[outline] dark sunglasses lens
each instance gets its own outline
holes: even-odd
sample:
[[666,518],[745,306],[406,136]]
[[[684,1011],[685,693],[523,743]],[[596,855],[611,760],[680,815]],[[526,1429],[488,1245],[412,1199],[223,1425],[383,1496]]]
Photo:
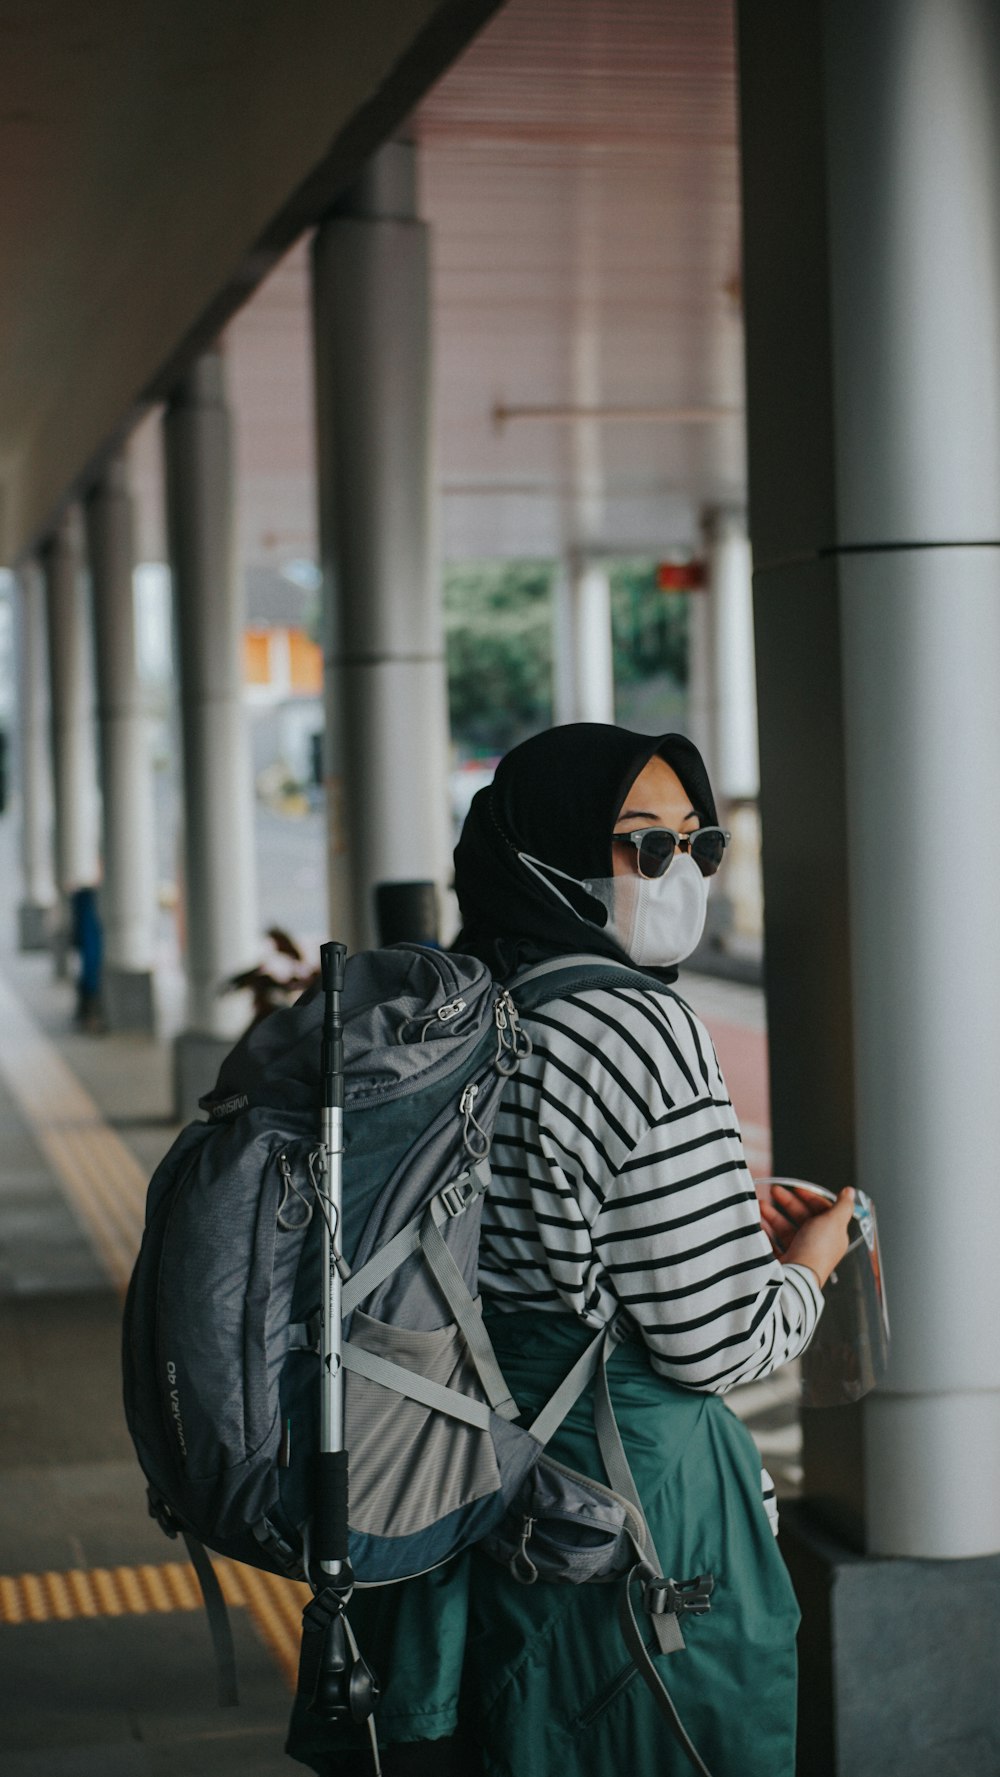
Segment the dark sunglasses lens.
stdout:
[[726,842],[723,832],[719,829],[710,828],[698,832],[692,837],[691,854],[704,875],[710,875],[717,871],[724,857]]
[[647,878],[657,878],[663,875],[671,861],[675,850],[675,842],[673,834],[668,831],[652,829],[643,835],[638,850],[638,860],[640,873]]

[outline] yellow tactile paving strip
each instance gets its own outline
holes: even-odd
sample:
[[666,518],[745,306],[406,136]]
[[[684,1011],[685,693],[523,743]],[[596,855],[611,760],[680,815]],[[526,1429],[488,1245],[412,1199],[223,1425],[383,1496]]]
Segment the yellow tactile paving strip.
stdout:
[[[193,1567],[188,1563],[172,1562],[157,1565],[56,1571],[0,1577],[0,1625],[37,1624],[86,1618],[130,1616],[200,1610],[203,1602]],[[214,1564],[227,1606],[247,1609],[292,1689],[296,1679],[302,1611],[311,1594],[308,1587],[218,1558]]]
[[[124,1293],[142,1237],[148,1179],[139,1162],[105,1121],[99,1107],[4,980],[0,976],[0,1069],[66,1196],[87,1233],[111,1281]],[[0,1624],[201,1609],[201,1596],[192,1567],[179,1562],[160,1565],[0,1577]],[[227,1603],[246,1607],[290,1684],[295,1683],[303,1608],[310,1588],[218,1558],[215,1564]]]
[[49,1161],[65,1193],[90,1238],[113,1283],[123,1291],[127,1285],[143,1231],[147,1177],[134,1156],[103,1119],[101,1110],[0,976],[0,1069],[31,1127],[36,1142]]

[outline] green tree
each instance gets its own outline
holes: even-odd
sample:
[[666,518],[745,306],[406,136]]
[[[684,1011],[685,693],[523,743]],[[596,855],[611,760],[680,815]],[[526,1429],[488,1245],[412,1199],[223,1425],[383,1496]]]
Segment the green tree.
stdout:
[[611,584],[616,720],[624,726],[644,732],[664,731],[685,724],[688,669],[689,595],[665,594],[657,584],[655,559],[622,559],[611,564]]
[[[455,744],[464,756],[501,753],[552,723],[552,595],[556,563],[529,561],[471,561],[447,566],[444,578],[444,604],[451,730]],[[683,719],[688,643],[688,598],[659,591],[654,560],[622,559],[611,564],[611,592],[617,720],[650,732]]]
[[552,723],[552,670],[551,591],[555,564],[533,561],[455,563],[445,568],[444,607],[452,739],[464,754],[499,753]]
[[614,670],[616,687],[666,674],[681,688],[687,683],[689,599],[686,594],[665,594],[657,584],[655,562],[647,560],[625,560],[613,563],[611,570],[611,594],[614,643]]

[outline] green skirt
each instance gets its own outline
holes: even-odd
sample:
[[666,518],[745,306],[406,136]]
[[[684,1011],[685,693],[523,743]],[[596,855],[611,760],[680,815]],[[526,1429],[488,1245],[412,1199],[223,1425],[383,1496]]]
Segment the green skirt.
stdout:
[[[383,1686],[376,1724],[382,1744],[446,1738],[462,1722],[482,1748],[484,1777],[606,1777],[618,1770],[635,1777],[690,1777],[690,1769],[628,1655],[618,1625],[614,1585],[523,1584],[475,1549],[432,1573],[398,1585],[355,1593],[348,1613],[358,1641]],[[618,1424],[651,1532],[667,1576],[680,1579],[711,1571],[716,1581],[709,1614],[683,1618],[685,1650],[655,1659],[687,1730],[713,1777],[794,1777],[797,1603],[762,1502],[759,1455],[751,1437],[720,1397],[684,1391],[654,1374],[642,1344],[631,1340],[614,1351],[607,1372]],[[525,1312],[486,1315],[509,1387],[527,1419],[543,1404],[593,1335],[571,1317]],[[337,1772],[336,1752],[366,1744],[361,1734],[329,1729],[295,1705],[287,1751],[326,1777]],[[605,1479],[594,1430],[591,1391],[586,1391],[548,1448],[553,1456],[599,1479]]]

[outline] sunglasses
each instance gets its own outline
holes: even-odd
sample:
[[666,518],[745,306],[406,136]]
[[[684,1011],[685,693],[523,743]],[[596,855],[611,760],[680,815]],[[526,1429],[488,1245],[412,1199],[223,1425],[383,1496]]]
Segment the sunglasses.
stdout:
[[715,874],[723,859],[731,834],[721,828],[709,826],[688,834],[681,834],[671,829],[652,827],[612,835],[612,843],[632,844],[636,848],[638,873],[644,879],[656,879],[664,876],[677,851],[688,852],[705,877]]

